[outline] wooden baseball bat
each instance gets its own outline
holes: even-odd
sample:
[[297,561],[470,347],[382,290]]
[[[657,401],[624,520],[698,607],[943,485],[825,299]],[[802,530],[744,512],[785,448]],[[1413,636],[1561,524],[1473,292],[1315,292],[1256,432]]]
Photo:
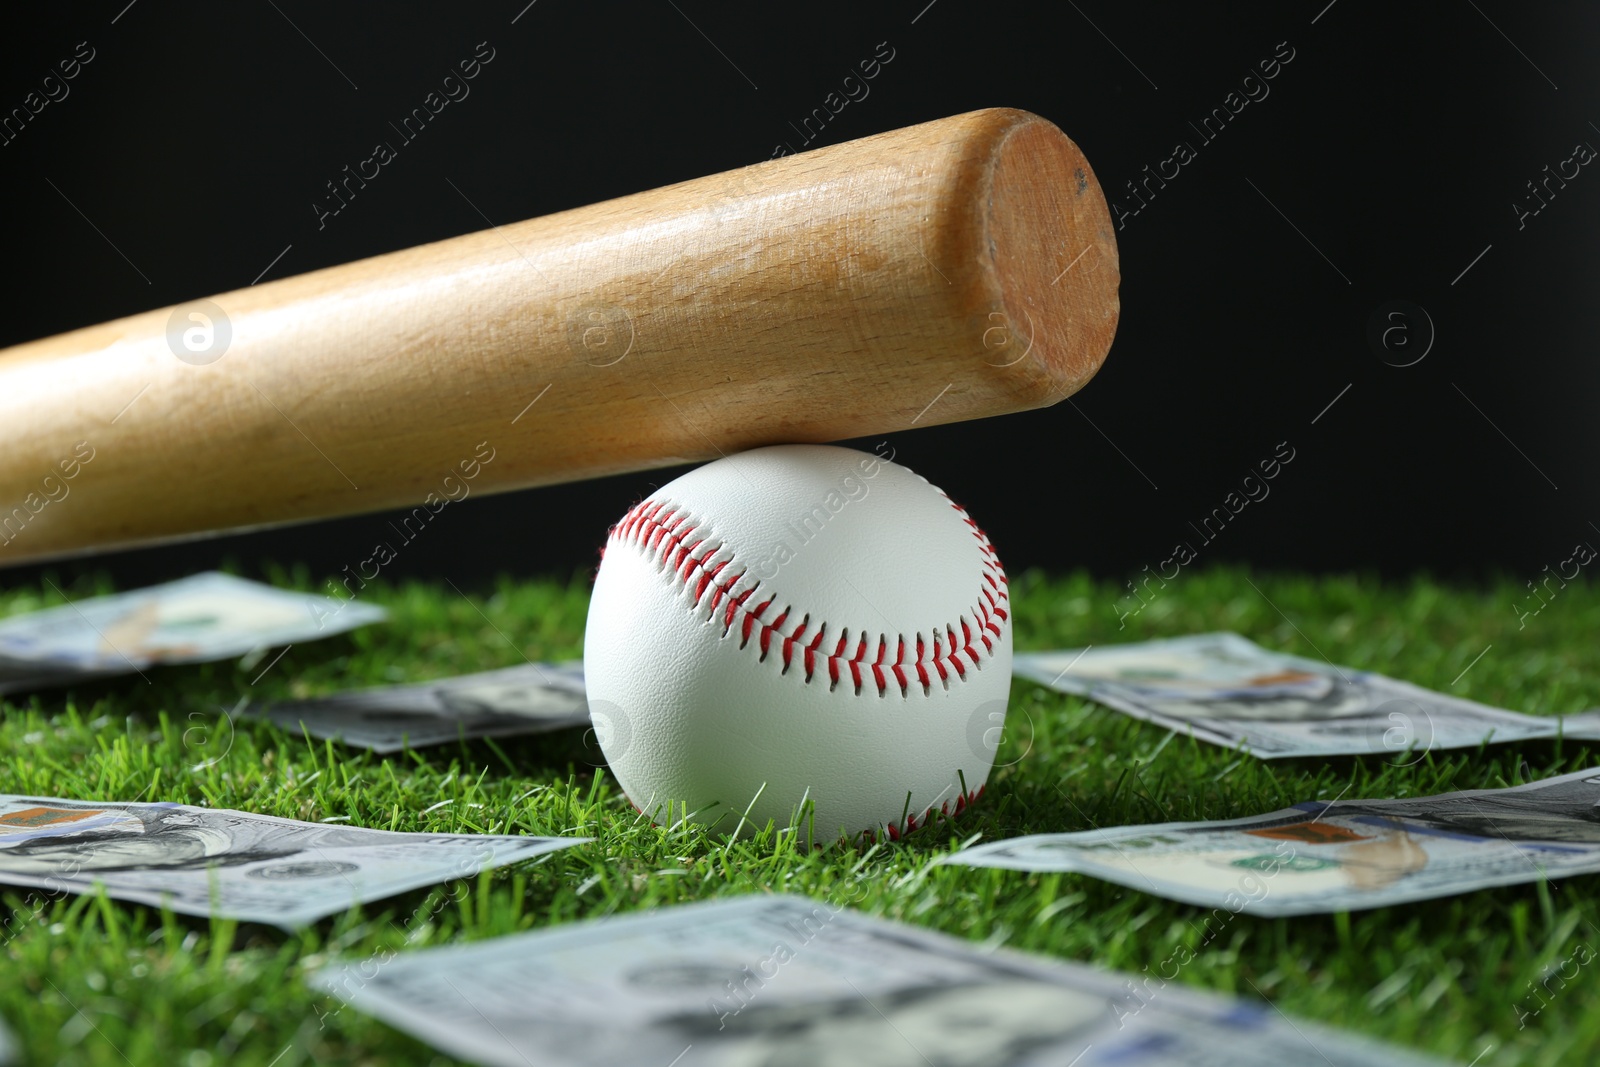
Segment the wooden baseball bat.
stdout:
[[1054,124],[1025,111],[989,108],[133,316],[0,351],[0,565],[452,499],[452,483],[489,493],[699,460],[771,443],[833,441],[1044,406],[1077,391],[1100,367],[1118,322],[1118,258],[1107,204],[1083,154]]

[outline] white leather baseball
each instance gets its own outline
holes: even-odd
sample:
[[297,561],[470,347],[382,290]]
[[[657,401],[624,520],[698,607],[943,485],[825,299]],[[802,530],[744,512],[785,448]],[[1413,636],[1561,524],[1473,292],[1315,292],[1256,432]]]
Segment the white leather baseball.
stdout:
[[1005,574],[988,540],[961,508],[911,470],[869,453],[831,446],[785,445],[753,450],[714,461],[659,488],[612,528],[597,575],[587,621],[584,661],[587,693],[599,740],[614,775],[635,806],[660,823],[697,822],[723,831],[797,824],[818,841],[879,831],[896,838],[940,811],[955,814],[978,796],[990,771],[1010,688],[1012,636]]

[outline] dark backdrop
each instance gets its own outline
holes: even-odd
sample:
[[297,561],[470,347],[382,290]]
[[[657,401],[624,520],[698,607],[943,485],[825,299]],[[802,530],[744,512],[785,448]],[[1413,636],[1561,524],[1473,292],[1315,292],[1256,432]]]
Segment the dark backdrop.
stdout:
[[[1398,6],[1363,0],[1228,5],[974,0],[758,4],[685,0],[352,5],[283,0],[223,4],[117,0],[7,12],[0,108],[8,112],[84,42],[93,55],[68,88],[0,148],[6,277],[0,343],[14,343],[115,317],[478,229],[483,220],[450,183],[497,223],[531,217],[768,158],[855,64],[887,42],[895,57],[821,135],[827,144],[988,105],[1024,107],[1055,121],[1082,146],[1121,215],[1122,326],[1104,370],[1073,402],[1038,412],[895,435],[896,456],[960,499],[988,530],[1009,566],[1085,567],[1115,577],[1158,566],[1185,540],[1202,560],[1325,570],[1534,575],[1600,534],[1591,433],[1597,387],[1596,233],[1600,172],[1573,155],[1578,144],[1600,146],[1596,7],[1483,0]],[[480,587],[494,575],[590,570],[608,524],[671,471],[475,499],[448,511],[384,570],[389,577],[442,575]],[[378,515],[50,565],[64,578],[95,567],[132,586],[232,560],[250,574],[264,561],[305,562],[321,575],[368,556],[389,527]],[[322,230],[312,207],[330,180],[482,41],[496,53],[471,90]],[[1194,527],[1284,442],[1295,458],[1208,544]],[[1125,188],[1184,141],[1196,155],[1142,203]],[[1212,141],[1193,128],[1234,91],[1256,95]],[[1269,82],[1244,82],[1261,61],[1288,56]],[[35,581],[35,569],[15,569],[1,583]]]

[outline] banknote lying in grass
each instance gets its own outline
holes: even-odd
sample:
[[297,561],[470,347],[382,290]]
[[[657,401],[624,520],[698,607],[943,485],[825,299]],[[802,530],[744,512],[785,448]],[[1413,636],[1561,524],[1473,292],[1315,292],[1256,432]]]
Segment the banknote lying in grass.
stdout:
[[978,845],[950,855],[943,862],[1039,872],[1078,872],[1220,912],[1281,916],[1347,911],[1408,903],[1506,885],[1600,872],[1600,767],[1513,788],[1476,790],[1394,800],[1348,800],[1304,803],[1265,815],[1213,822],[1182,822],[1106,828],[1076,833],[1033,835]]
[[419,683],[358,690],[259,707],[247,706],[244,713],[268,719],[297,734],[304,728],[312,737],[341,739],[345,743],[383,753],[477,737],[497,737],[540,732],[590,724],[581,663],[531,664]]
[[1374,673],[1270,651],[1234,633],[1217,633],[1075,650],[1015,654],[1013,670],[1018,675],[1062,692],[1080,695],[1130,715],[1209,742],[1244,749],[1261,758],[1384,753],[1417,758],[1429,750],[1479,746],[1486,741],[1502,742],[1556,736],[1559,720],[1529,716],[1438,693]]
[[84,677],[138,672],[157,664],[202,662],[241,656],[256,650],[322,638],[386,618],[385,611],[376,606],[287,590],[217,572],[206,572],[168,583],[114,595],[86,599],[0,621],[0,692],[58,684]]
[[1578,740],[1600,740],[1600,707],[1566,716],[1561,720],[1563,737]]
[[1205,995],[1150,976],[1125,975],[1004,951],[984,952],[963,941],[794,896],[761,895],[672,907],[449,947],[336,963],[313,975],[311,984],[457,1057],[502,1067],[612,1067],[620,1064],[695,1067],[961,1067],[1227,1064],[1231,1067],[1410,1065],[1437,1062],[1308,1023],[1289,1021],[1270,1006]]
[[174,912],[300,927],[358,904],[567,848],[590,839],[491,835],[405,833],[296,821],[235,811],[158,803],[103,803],[0,794],[0,883],[46,889],[58,893],[89,893],[102,884],[110,897],[171,908]]

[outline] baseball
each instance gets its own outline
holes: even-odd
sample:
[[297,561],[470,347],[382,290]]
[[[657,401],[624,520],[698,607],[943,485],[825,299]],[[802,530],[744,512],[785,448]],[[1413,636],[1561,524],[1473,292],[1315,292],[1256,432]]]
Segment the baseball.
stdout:
[[817,841],[868,834],[899,837],[941,812],[955,815],[979,796],[991,768],[1009,693],[1013,641],[1006,578],[990,541],[961,508],[912,470],[877,455],[833,446],[786,445],[756,449],[711,462],[659,488],[612,527],[595,582],[585,637],[586,687],[599,743],[620,786],[639,810],[661,824],[699,823],[722,833],[791,826]]

